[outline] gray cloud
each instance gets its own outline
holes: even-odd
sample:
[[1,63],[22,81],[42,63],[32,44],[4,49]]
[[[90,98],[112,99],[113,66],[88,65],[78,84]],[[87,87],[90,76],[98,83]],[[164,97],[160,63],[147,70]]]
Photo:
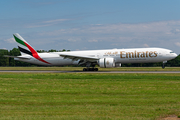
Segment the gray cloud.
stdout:
[[144,47],[149,47],[149,45],[148,44],[144,44]]
[[42,23],[53,23],[53,24],[65,21],[69,20],[67,19],[57,19],[53,20],[45,21]]
[[54,19],[56,20],[43,21],[38,23],[30,24],[32,25],[27,25],[26,28],[31,28],[44,27],[51,26],[64,22],[70,20],[68,19]]
[[[117,34],[117,33],[125,35],[130,35],[128,34],[139,36],[145,35],[145,36],[153,34],[157,34],[172,35],[178,33],[180,28],[180,21],[166,21],[162,22],[157,22],[149,23],[131,24],[119,24],[101,25],[95,25],[87,26],[79,28],[63,29],[58,30],[50,32],[43,33],[41,34],[53,35],[53,36],[61,34],[70,34],[74,33],[75,34],[83,34],[81,33],[90,34],[108,34],[106,33],[113,34]],[[144,33],[146,34],[141,34]]]
[[15,43],[15,39],[13,38],[8,38],[10,39],[6,39],[3,41],[10,43]]
[[179,47],[180,47],[180,42],[176,42],[175,45]]

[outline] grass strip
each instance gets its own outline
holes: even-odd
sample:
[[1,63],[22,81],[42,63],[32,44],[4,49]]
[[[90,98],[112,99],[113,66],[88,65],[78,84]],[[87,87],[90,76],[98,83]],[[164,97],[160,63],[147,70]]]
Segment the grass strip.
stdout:
[[141,119],[145,120],[154,119],[173,114],[180,115],[180,101],[180,74],[101,74],[79,73],[7,73],[0,73],[0,119],[62,119],[73,119],[77,120],[86,119],[92,120],[90,119],[110,119],[133,120]]

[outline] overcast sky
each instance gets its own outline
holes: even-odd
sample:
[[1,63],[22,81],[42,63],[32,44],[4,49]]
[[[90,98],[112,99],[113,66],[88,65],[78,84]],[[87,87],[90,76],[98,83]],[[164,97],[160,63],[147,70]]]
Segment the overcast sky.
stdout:
[[64,49],[75,50],[87,50],[100,49],[125,48],[158,47],[170,49],[180,55],[180,0],[0,0],[0,49],[6,49],[10,50],[17,46],[12,35],[14,33],[18,33],[37,50],[48,50],[53,49],[60,50]]

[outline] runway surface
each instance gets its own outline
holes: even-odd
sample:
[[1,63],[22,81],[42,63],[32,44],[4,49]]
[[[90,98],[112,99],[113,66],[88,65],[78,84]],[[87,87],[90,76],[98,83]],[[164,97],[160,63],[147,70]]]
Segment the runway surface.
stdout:
[[180,73],[180,71],[42,71],[36,70],[38,71],[31,70],[27,70],[23,71],[19,70],[0,70],[0,72],[4,72],[17,73]]

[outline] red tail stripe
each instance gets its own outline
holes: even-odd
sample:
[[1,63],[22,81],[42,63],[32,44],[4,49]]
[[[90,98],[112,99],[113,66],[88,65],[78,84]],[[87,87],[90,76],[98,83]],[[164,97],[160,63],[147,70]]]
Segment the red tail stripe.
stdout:
[[46,61],[41,58],[40,57],[38,54],[31,46],[24,42],[31,52],[34,58],[36,58],[36,59],[45,63],[50,64],[50,63]]

